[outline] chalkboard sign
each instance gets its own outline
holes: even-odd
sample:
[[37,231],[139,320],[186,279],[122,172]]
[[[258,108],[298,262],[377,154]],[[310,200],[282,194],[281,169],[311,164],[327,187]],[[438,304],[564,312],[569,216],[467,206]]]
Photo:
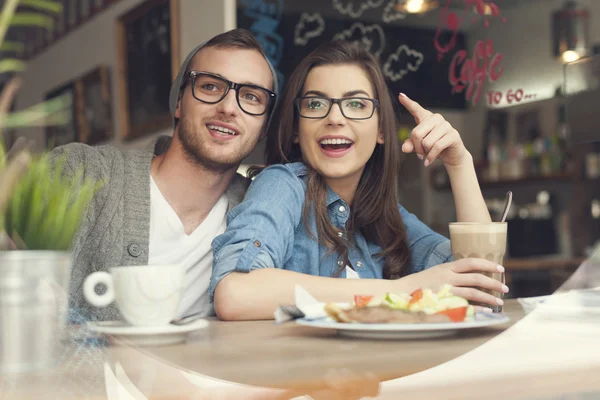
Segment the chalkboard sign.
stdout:
[[132,139],[167,128],[172,124],[168,104],[170,86],[178,67],[178,24],[176,20],[178,13],[178,0],[148,0],[119,19],[118,30],[119,43],[120,85],[122,104],[125,116],[122,120],[121,128],[125,139]]
[[401,20],[409,17],[396,11],[393,7],[397,2],[393,0],[301,0],[239,0],[237,11],[238,27],[251,30],[258,38],[278,72],[281,83],[285,81],[302,58],[324,41],[341,39],[360,44],[378,57],[382,66],[389,88],[395,99],[399,92],[404,92],[427,108],[464,109],[467,105],[464,94],[454,92],[448,78],[452,55],[439,58],[434,42],[437,36],[438,42],[447,43],[455,33],[454,51],[466,49],[466,38],[464,34],[438,30],[434,27],[403,26]]

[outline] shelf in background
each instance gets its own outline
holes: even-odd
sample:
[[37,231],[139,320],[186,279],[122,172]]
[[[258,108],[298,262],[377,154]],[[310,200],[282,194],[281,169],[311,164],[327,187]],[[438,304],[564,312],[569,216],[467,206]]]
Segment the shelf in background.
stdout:
[[533,257],[531,258],[509,258],[504,261],[503,265],[507,272],[523,271],[544,270],[566,269],[579,267],[587,258],[575,258],[553,257]]
[[575,174],[566,172],[564,173],[558,173],[550,175],[545,175],[525,177],[519,178],[507,179],[503,179],[491,181],[485,180],[484,179],[480,180],[480,186],[485,187],[502,186],[512,184],[526,184],[538,182],[553,181],[571,180],[575,178]]
[[[565,181],[572,180],[577,176],[573,173],[566,172],[562,173],[558,173],[550,175],[531,176],[527,177],[502,179],[492,181],[483,179],[479,179],[479,181],[481,188],[487,188],[500,187],[510,185],[519,185],[552,181]],[[448,183],[441,185],[435,183],[434,177],[432,177],[432,184],[435,189],[439,190],[450,189],[450,184]],[[432,173],[445,173],[445,171],[439,172],[437,171]]]

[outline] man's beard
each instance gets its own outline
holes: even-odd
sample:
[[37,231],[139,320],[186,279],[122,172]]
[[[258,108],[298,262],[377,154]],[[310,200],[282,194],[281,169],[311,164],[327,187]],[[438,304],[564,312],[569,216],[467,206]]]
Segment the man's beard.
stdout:
[[212,157],[204,145],[206,140],[196,133],[189,122],[180,118],[178,134],[187,160],[209,171],[221,173],[238,167],[241,162],[252,150],[252,148],[245,152],[241,151],[237,151],[229,156],[220,158]]

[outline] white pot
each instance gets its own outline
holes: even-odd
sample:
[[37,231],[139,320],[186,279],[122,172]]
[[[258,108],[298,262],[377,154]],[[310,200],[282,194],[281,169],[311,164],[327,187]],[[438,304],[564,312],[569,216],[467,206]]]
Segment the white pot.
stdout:
[[62,339],[68,313],[68,298],[72,259],[72,252],[46,251],[0,251],[0,373],[15,373],[50,368],[56,365],[63,348]]

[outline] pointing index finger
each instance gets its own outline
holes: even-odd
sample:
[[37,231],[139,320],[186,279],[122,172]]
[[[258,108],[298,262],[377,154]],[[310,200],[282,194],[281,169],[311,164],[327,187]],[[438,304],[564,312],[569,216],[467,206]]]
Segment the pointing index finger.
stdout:
[[418,124],[431,115],[432,115],[432,112],[423,108],[418,102],[414,101],[409,98],[404,93],[400,93],[399,98],[400,102],[415,119]]

